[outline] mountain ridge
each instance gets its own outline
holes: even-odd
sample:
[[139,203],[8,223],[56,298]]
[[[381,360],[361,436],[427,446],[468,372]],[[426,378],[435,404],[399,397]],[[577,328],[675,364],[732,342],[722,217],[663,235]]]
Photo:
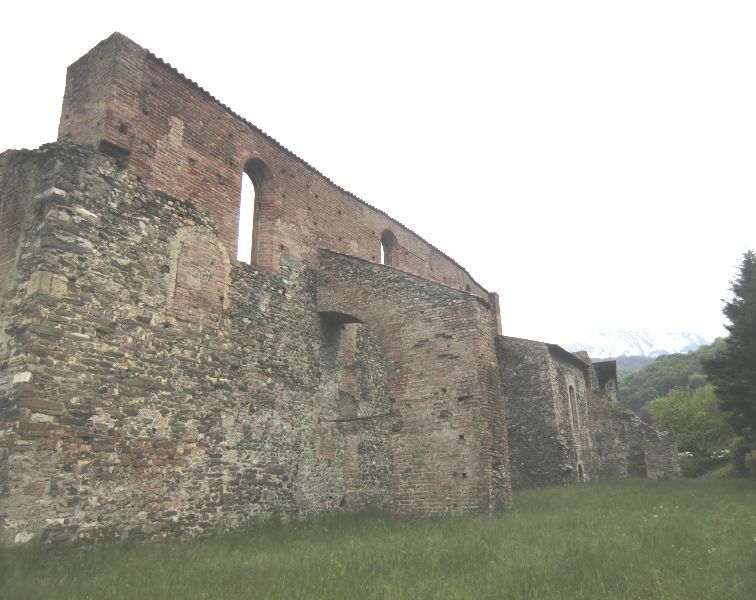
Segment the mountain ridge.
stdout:
[[588,334],[561,344],[571,352],[586,350],[592,359],[608,359],[623,356],[640,356],[652,358],[668,354],[683,353],[694,351],[700,347],[713,342],[694,332],[650,332],[646,330],[618,330]]

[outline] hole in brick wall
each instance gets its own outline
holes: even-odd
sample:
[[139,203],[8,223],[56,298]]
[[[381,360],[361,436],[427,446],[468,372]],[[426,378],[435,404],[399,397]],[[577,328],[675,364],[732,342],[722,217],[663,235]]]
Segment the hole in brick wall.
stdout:
[[255,195],[255,190],[253,182],[247,173],[243,171],[241,183],[241,195],[239,217],[239,225],[237,249],[237,259],[248,264],[251,264],[252,243],[254,215]]
[[465,287],[465,289],[468,293],[471,289],[469,283]]
[[128,162],[130,151],[124,148],[120,147],[105,140],[101,140],[98,146],[99,151],[114,158],[118,166],[122,168],[125,167]]
[[442,393],[446,393],[447,389],[448,388],[442,387],[442,389],[441,387]]
[[246,263],[265,267],[272,260],[272,256],[258,256],[258,249],[262,252],[267,247],[273,250],[276,246],[267,246],[258,239],[260,228],[258,222],[261,218],[260,206],[268,206],[272,198],[272,177],[267,166],[260,159],[250,159],[245,164],[241,179],[241,187],[238,236],[237,241],[237,259]]
[[462,478],[465,479],[467,478],[467,474],[466,472],[462,472],[461,475]]
[[459,402],[464,402],[472,398],[472,395],[462,395],[457,398]]
[[122,123],[121,123],[118,128],[119,133],[124,134],[126,134],[128,130],[128,126],[126,124]]
[[459,434],[458,438],[460,441],[464,441],[465,439],[465,438],[464,434]]
[[393,265],[395,260],[397,242],[396,238],[392,232],[385,229],[381,236],[380,243],[380,264]]

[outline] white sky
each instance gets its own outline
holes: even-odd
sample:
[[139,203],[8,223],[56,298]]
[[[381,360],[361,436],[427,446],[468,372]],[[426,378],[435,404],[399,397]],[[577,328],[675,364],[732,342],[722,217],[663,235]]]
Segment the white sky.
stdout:
[[0,149],[34,147],[55,139],[67,65],[113,31],[120,31],[164,59],[345,188],[401,221],[464,265],[482,285],[499,292],[506,334],[568,343],[571,335],[608,329],[688,330],[710,337],[722,333],[721,305],[745,249],[756,249],[756,3],[752,1],[552,1],[421,3],[297,2],[149,2],[108,3],[100,2],[6,2],[0,24],[3,92],[0,96]]

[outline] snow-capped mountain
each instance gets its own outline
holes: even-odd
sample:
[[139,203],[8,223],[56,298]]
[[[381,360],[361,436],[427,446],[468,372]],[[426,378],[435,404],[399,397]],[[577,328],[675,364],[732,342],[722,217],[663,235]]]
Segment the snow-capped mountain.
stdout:
[[646,356],[653,357],[665,354],[690,352],[703,345],[707,345],[712,342],[695,333],[689,332],[651,332],[640,330],[623,330],[621,331],[610,331],[586,335],[562,344],[567,349],[571,351],[586,350],[591,358],[610,358],[620,356]]

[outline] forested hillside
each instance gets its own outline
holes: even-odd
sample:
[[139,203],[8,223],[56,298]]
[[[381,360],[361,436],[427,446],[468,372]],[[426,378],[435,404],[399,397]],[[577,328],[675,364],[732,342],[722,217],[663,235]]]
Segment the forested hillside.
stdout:
[[618,356],[613,360],[616,360],[618,377],[621,379],[626,376],[643,368],[652,363],[658,357],[644,356]]
[[619,385],[620,391],[620,404],[635,411],[640,411],[644,405],[652,400],[667,395],[673,388],[686,387],[694,389],[704,386],[707,382],[702,365],[702,360],[710,359],[720,351],[724,343],[723,339],[717,339],[711,346],[703,346],[696,351],[685,354],[672,354],[658,357],[652,362],[639,370],[620,377]]

